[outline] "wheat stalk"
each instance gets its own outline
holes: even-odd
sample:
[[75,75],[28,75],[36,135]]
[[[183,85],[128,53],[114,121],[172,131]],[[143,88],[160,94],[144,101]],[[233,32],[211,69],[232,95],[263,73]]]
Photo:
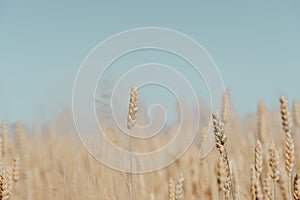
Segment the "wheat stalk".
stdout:
[[129,103],[129,108],[127,120],[127,127],[129,130],[130,136],[129,134],[130,156],[130,160],[131,178],[131,192],[132,200],[136,199],[135,198],[134,185],[133,167],[132,148],[132,139],[131,130],[134,125],[135,125],[136,121],[137,114],[138,110],[138,91],[137,87],[133,86],[131,89],[131,91]]
[[224,123],[220,121],[217,113],[213,113],[212,115],[213,125],[213,129],[215,136],[216,147],[218,150],[220,154],[220,155],[225,162],[226,160],[225,170],[226,168],[226,178],[224,186],[226,193],[225,195],[227,199],[228,197],[230,188],[231,190],[233,200],[234,198],[234,189],[232,183],[232,179],[231,172],[228,155],[226,149],[227,136],[225,135],[224,128]]
[[291,124],[288,107],[288,103],[285,97],[283,96],[280,98],[281,110],[282,128],[285,134],[285,168],[287,172],[289,178],[288,185],[288,189],[290,197],[291,200],[292,198],[292,176],[294,164],[294,142],[292,137],[291,128]]

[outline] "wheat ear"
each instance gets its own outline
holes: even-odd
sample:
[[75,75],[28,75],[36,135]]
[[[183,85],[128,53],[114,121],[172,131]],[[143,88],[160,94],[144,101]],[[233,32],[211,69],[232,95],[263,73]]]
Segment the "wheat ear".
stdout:
[[0,173],[0,199],[3,200],[8,200],[10,198],[11,194],[11,189],[12,189],[11,187],[12,185],[10,177],[11,177],[8,171],[4,169],[2,169]]
[[168,190],[168,200],[175,200],[175,187],[174,182],[172,178],[169,179]]
[[257,140],[255,147],[255,156],[254,169],[255,177],[253,178],[254,180],[255,192],[257,200],[258,199],[263,199],[262,191],[260,181],[260,176],[262,172],[263,166],[262,150],[262,146],[259,140]]
[[255,166],[252,166],[251,169],[251,191],[252,199],[255,200],[262,200],[263,198],[263,196],[260,183],[258,178],[257,175],[256,171]]
[[279,179],[279,169],[278,171],[279,158],[278,153],[276,149],[274,144],[273,144],[269,147],[268,154],[269,157],[268,160],[270,168],[270,176],[273,180],[273,196],[275,200],[276,198],[276,184]]
[[263,102],[259,102],[258,107],[258,137],[260,141],[264,144],[266,141],[266,131],[267,133],[266,126],[267,122],[266,119],[266,115],[265,106]]
[[255,171],[257,179],[259,179],[263,169],[263,163],[262,150],[262,146],[259,140],[257,140],[255,148]]
[[251,196],[251,200],[256,200],[256,194],[255,181],[256,177],[255,173],[255,169],[254,166],[251,166],[251,183],[250,188]]
[[182,173],[177,181],[175,188],[175,200],[184,200],[184,191],[183,187],[184,181],[184,177]]
[[285,97],[283,95],[280,99],[281,108],[282,128],[285,134],[285,168],[287,172],[289,178],[288,185],[288,189],[290,197],[291,200],[292,198],[292,182],[294,162],[294,142],[292,137],[291,128],[291,122],[288,107],[288,103]]
[[228,155],[226,149],[227,136],[225,135],[224,128],[224,123],[219,120],[218,113],[213,113],[212,115],[213,125],[213,129],[215,136],[216,147],[218,150],[220,154],[220,155],[225,162],[226,160],[225,170],[226,168],[226,178],[224,186],[226,191],[227,191],[225,196],[228,200],[229,192],[227,192],[231,189],[232,196],[233,200],[234,200],[234,188],[232,184],[232,175],[230,167]]
[[137,87],[133,86],[131,89],[131,91],[129,103],[129,109],[127,119],[127,128],[130,129],[135,125],[136,121],[137,114],[138,110],[138,91]]

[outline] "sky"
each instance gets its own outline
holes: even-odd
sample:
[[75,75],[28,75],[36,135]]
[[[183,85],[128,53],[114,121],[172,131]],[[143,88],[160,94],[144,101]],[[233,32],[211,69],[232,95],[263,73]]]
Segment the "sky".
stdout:
[[109,37],[125,30],[142,27],[162,27],[176,30],[190,36],[204,47],[216,64],[222,76],[225,86],[230,89],[232,102],[237,112],[241,115],[256,112],[257,102],[263,100],[270,109],[278,107],[278,97],[283,94],[290,100],[300,98],[299,88],[300,80],[300,1],[251,1],[246,2],[236,1],[219,2],[213,1],[108,1],[29,1],[0,0],[0,119],[5,119],[11,122],[18,121],[28,123],[39,120],[46,121],[56,118],[64,109],[71,109],[72,99],[72,88],[76,74],[81,64],[88,54],[95,46]]

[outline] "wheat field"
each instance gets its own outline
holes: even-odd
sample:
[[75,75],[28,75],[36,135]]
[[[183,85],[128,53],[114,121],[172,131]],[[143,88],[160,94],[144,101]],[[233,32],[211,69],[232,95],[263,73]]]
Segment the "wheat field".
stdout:
[[[223,110],[219,113],[214,113],[212,117],[213,130],[203,128],[194,143],[182,157],[169,166],[158,171],[133,175],[135,199],[167,200],[230,199],[258,199],[286,199],[291,200],[300,199],[300,180],[297,175],[300,171],[300,159],[298,155],[300,151],[300,103],[296,101],[290,103],[290,112],[285,97],[281,97],[276,110],[270,110],[260,101],[256,114],[250,114],[243,118],[237,116],[231,104],[228,90],[223,97]],[[132,191],[131,174],[114,170],[102,164],[92,157],[80,142],[75,130],[67,128],[66,121],[71,120],[63,117],[53,124],[41,125],[37,124],[27,125],[2,121],[1,130],[1,148],[0,199],[31,199],[47,200],[58,199],[86,200],[111,199],[132,199]],[[199,157],[204,148],[203,144],[209,135],[213,135],[214,147],[208,155],[203,158]],[[164,134],[161,139],[161,144],[169,140],[169,134]],[[172,132],[173,127],[169,126],[164,132]],[[107,129],[114,133],[114,128],[107,125]],[[114,138],[115,143],[123,143],[118,138]],[[210,115],[205,117],[211,119]]]

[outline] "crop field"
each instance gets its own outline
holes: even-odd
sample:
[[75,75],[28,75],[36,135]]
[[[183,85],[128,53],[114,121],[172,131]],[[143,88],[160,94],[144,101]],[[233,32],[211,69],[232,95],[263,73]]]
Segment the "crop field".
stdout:
[[[208,129],[202,128],[191,147],[178,159],[172,164],[158,171],[138,174],[125,173],[109,168],[90,155],[77,136],[75,129],[67,127],[68,122],[72,120],[62,116],[55,124],[39,125],[40,124],[27,125],[17,123],[11,124],[3,119],[1,131],[1,150],[0,199],[41,199],[45,200],[58,199],[90,200],[103,199],[131,199],[133,190],[135,199],[181,200],[186,199],[254,199],[282,199],[295,200],[300,198],[300,181],[297,174],[300,170],[300,160],[298,155],[300,151],[300,104],[296,101],[289,103],[283,95],[278,102],[278,109],[271,111],[262,102],[258,103],[258,109],[257,114],[250,114],[242,119],[235,113],[227,90],[223,100],[223,109],[219,114],[213,113],[211,123],[212,127]],[[166,134],[158,141],[162,144],[169,140],[174,127],[170,126],[165,130]],[[113,135],[114,129],[107,124],[107,128]],[[212,150],[204,148],[210,148],[209,142],[214,142]],[[120,144],[125,140],[119,141],[117,137],[113,141]],[[142,148],[143,145],[135,145],[133,149]],[[110,154],[103,147],[103,153]]]

